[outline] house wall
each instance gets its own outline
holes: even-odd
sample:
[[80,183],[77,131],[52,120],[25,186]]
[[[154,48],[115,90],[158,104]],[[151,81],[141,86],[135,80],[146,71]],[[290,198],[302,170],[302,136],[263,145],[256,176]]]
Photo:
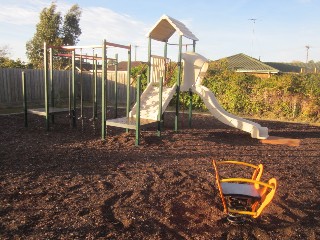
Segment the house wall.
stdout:
[[262,79],[266,79],[271,77],[272,74],[268,73],[250,73],[253,75]]

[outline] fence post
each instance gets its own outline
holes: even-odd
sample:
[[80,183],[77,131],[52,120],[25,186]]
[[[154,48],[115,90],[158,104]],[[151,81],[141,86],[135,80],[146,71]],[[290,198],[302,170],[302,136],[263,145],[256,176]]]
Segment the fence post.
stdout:
[[27,104],[26,87],[26,80],[25,76],[26,76],[24,71],[22,71],[22,88],[23,100],[24,116],[24,126],[27,127],[28,127],[27,108]]

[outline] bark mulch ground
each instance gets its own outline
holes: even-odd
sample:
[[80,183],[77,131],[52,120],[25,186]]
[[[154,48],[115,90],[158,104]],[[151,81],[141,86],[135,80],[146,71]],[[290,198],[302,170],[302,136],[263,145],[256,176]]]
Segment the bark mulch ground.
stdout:
[[[107,141],[101,141],[99,120],[90,122],[89,117],[77,122],[77,128],[71,128],[68,116],[64,115],[56,116],[55,124],[51,126],[51,131],[46,132],[44,118],[33,115],[29,115],[29,128],[24,128],[23,115],[0,116],[0,239],[7,239],[320,239],[320,166],[320,127],[304,124],[254,120],[269,129],[270,135],[284,137],[301,139],[301,145],[297,147],[263,144],[248,134],[222,124],[209,115],[194,115],[192,129],[187,128],[187,116],[181,117],[180,124],[183,128],[177,134],[173,130],[173,113],[166,113],[164,130],[161,137],[156,136],[154,124],[142,129],[140,147],[134,147],[134,131],[126,133],[124,129],[109,127]],[[215,183],[215,175],[212,165],[212,159],[221,160],[238,160],[255,164],[262,163],[265,167],[262,180],[266,181],[273,176],[278,180],[278,189],[274,199],[258,219],[249,219],[242,224],[233,224],[227,221]],[[91,112],[84,112],[88,117]]]

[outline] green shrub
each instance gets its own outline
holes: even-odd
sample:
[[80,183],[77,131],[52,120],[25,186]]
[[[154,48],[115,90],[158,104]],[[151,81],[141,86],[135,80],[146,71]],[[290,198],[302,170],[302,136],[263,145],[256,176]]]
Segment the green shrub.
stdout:
[[[267,79],[262,79],[251,75],[240,73],[236,73],[228,70],[224,62],[219,63],[215,62],[209,64],[209,68],[203,84],[213,92],[222,106],[225,110],[234,114],[266,118],[274,118],[288,120],[315,122],[320,122],[320,74],[283,74],[275,75]],[[193,96],[193,109],[205,110],[206,108],[200,97],[195,94]],[[182,107],[188,107],[190,102],[188,94],[180,96],[180,102]]]

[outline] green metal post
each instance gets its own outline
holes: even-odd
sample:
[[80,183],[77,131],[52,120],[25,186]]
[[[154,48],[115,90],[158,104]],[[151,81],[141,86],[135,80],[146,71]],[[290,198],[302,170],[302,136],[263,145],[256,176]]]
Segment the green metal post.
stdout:
[[71,58],[69,58],[69,64],[68,79],[68,89],[69,105],[69,115],[71,118],[71,108],[72,110],[71,103],[72,105],[71,100],[71,74],[72,70],[71,63]]
[[[55,104],[54,103],[54,90],[53,73],[53,49],[51,48],[49,49],[50,59],[50,68],[49,66],[50,70],[49,74],[50,76],[50,83],[49,83],[51,91],[50,91],[51,107],[52,108],[54,108]],[[54,122],[54,114],[51,114],[51,120],[53,124]]]
[[151,79],[151,39],[149,36],[148,41],[148,61],[147,76],[147,82],[150,83]]
[[75,58],[75,51],[72,51],[72,81],[71,85],[72,91],[71,89],[72,104],[73,102],[72,111],[72,119],[73,127],[76,127],[76,98],[75,89],[76,91],[75,85],[76,79],[75,81],[76,75]]
[[82,50],[81,48],[80,55],[79,63],[80,73],[80,117],[82,120],[83,116],[83,82],[82,67]]
[[46,125],[46,129],[48,132],[49,128],[49,94],[48,71],[48,63],[47,46],[45,41],[44,46],[44,55],[44,78],[45,96],[45,109]]
[[[167,60],[167,56],[168,42],[165,42],[164,51],[165,62]],[[168,67],[166,63],[165,68],[165,70],[163,78],[163,81],[166,82],[167,78]],[[161,123],[163,127],[164,124],[164,114],[162,114],[161,119]]]
[[162,112],[162,103],[163,87],[163,77],[160,77],[159,88],[159,103],[158,120],[158,129],[157,134],[160,138],[161,134],[161,128]]
[[[128,51],[128,58],[127,75],[127,98],[126,113],[126,117],[129,118],[130,106],[130,87],[131,71],[131,44],[130,47]],[[127,132],[130,130],[126,129],[126,133]]]
[[[95,59],[94,62],[94,111],[93,118],[96,119],[97,117],[97,59]],[[94,56],[97,57],[97,55]]]
[[102,81],[101,85],[102,91],[102,96],[101,103],[102,107],[101,112],[102,110],[101,122],[102,126],[101,127],[101,136],[102,140],[105,140],[106,136],[106,108],[105,103],[106,105],[106,98],[105,100],[106,94],[106,86],[105,88],[106,80],[106,40],[103,41],[102,52]]
[[105,120],[107,119],[107,115],[108,101],[108,74],[107,76],[108,68],[108,59],[107,44],[106,46],[105,62],[105,71],[104,69],[105,75],[105,110],[106,116]]
[[[164,49],[164,54],[165,62],[167,59],[167,46],[168,46],[167,42],[165,42]],[[166,62],[165,67],[163,79],[163,81],[166,81],[167,73],[167,64]]]
[[[190,102],[189,107],[189,116],[188,123],[190,129],[192,125],[192,115],[193,101],[192,103],[193,97],[193,93],[191,87],[189,90],[189,98]],[[193,40],[193,50],[191,51],[195,52],[196,42],[197,41]]]
[[135,140],[135,144],[137,147],[140,143],[140,101],[141,83],[141,79],[140,74],[137,79],[137,91],[136,104],[137,108],[136,113],[136,129]]
[[92,77],[91,81],[92,85],[91,83],[92,89],[91,88],[92,97],[92,111],[93,109],[92,116],[92,120],[95,120],[95,60],[94,49],[93,47],[92,60]]
[[190,87],[189,92],[189,98],[190,102],[189,107],[189,117],[188,122],[189,128],[191,128],[192,122],[192,107],[193,101],[192,103],[193,97],[193,93]]
[[27,127],[28,127],[27,109],[27,104],[26,87],[26,75],[24,71],[22,73],[22,87],[23,101],[24,117],[24,126]]
[[115,96],[115,118],[117,118],[118,112],[117,114],[118,102],[118,54],[116,54],[115,57],[115,83],[114,87],[115,86],[114,92]]
[[175,124],[175,130],[177,133],[178,129],[179,113],[179,100],[180,90],[180,86],[182,67],[181,59],[182,49],[182,35],[180,35],[179,40],[179,47],[178,64],[178,72],[177,85],[176,96],[177,94],[176,107]]
[[91,83],[92,89],[91,88],[92,97],[92,111],[93,109],[92,116],[92,120],[95,120],[95,61],[94,50],[93,48],[92,59],[92,77],[91,81],[92,85]]

